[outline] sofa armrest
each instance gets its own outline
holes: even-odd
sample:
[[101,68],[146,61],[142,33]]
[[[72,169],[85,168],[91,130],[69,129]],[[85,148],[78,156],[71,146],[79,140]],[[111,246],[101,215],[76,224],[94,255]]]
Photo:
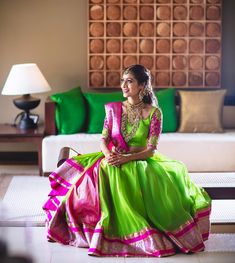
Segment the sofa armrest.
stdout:
[[72,155],[74,156],[75,155],[79,155],[79,153],[77,151],[70,147],[64,147],[62,148],[61,149],[59,155],[58,161],[57,163],[57,167],[58,167],[62,164]]
[[48,98],[45,103],[45,135],[53,135],[57,134],[57,132],[55,120],[55,110],[56,106],[55,102],[54,102]]

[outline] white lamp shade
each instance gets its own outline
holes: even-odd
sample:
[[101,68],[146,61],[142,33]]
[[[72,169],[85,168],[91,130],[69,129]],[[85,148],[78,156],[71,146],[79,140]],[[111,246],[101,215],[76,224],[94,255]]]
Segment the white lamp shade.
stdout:
[[2,91],[3,96],[4,95],[19,95],[36,93],[40,93],[47,92],[51,90],[51,88],[38,67],[35,63],[28,63],[26,64],[19,64],[13,65],[7,79]]

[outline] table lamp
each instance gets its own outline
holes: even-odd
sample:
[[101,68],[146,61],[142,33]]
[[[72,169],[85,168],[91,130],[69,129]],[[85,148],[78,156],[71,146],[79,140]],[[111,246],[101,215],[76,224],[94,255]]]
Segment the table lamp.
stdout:
[[16,119],[20,118],[19,124],[17,126],[21,129],[29,129],[36,128],[38,124],[34,120],[30,114],[30,110],[35,108],[40,104],[40,99],[32,97],[30,94],[35,93],[41,93],[50,91],[51,89],[48,83],[35,63],[28,63],[24,64],[19,64],[13,65],[7,79],[2,91],[2,95],[22,95],[22,96],[13,100],[14,103],[17,108],[24,110],[24,111],[16,116],[15,122],[16,124]]

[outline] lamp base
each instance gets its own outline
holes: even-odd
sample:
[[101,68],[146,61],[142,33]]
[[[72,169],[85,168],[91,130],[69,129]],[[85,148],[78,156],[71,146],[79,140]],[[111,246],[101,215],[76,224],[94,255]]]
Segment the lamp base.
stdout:
[[[21,115],[22,116],[18,124],[17,125],[18,128],[21,129],[25,130],[26,129],[33,129],[37,128],[37,124],[35,123],[34,123],[33,119],[30,118],[29,113],[25,112],[22,112]],[[23,113],[23,117],[22,115]]]
[[20,129],[26,130],[27,129],[34,129],[38,126],[37,125],[31,117],[30,119],[30,110],[35,108],[39,105],[40,101],[40,99],[32,97],[28,94],[26,94],[19,98],[14,99],[13,101],[16,107],[25,111],[17,115],[15,121],[15,123],[19,116],[20,118],[20,120],[17,126]]

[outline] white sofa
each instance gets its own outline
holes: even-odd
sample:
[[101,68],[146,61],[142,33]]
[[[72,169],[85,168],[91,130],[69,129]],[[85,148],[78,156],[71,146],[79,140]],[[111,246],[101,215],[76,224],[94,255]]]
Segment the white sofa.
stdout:
[[[177,132],[173,133],[163,133],[160,138],[158,150],[162,153],[173,159],[176,159],[184,162],[187,166],[190,172],[228,172],[235,171],[235,130],[227,130],[223,133],[180,133]],[[43,169],[43,173],[48,173],[56,169],[60,150],[65,146],[70,147],[81,153],[87,153],[100,151],[99,144],[101,134],[95,134],[77,133],[79,134],[65,135],[52,135],[46,136],[43,140],[42,147]]]
[[[190,172],[235,172],[235,107],[224,107],[223,116],[223,124],[226,129],[224,133],[181,133],[177,132],[171,133],[165,133],[161,134],[158,148],[160,152],[170,157],[170,158],[182,161],[186,164]],[[56,130],[54,116],[55,104],[51,101],[47,101],[45,109],[45,132],[47,136],[44,137],[42,144],[42,164],[43,174],[47,175],[51,172],[56,169],[57,164],[60,151],[65,146],[74,148],[78,153],[86,153],[100,151],[99,144],[101,134],[91,134],[81,133],[69,135],[60,135],[56,134]]]

